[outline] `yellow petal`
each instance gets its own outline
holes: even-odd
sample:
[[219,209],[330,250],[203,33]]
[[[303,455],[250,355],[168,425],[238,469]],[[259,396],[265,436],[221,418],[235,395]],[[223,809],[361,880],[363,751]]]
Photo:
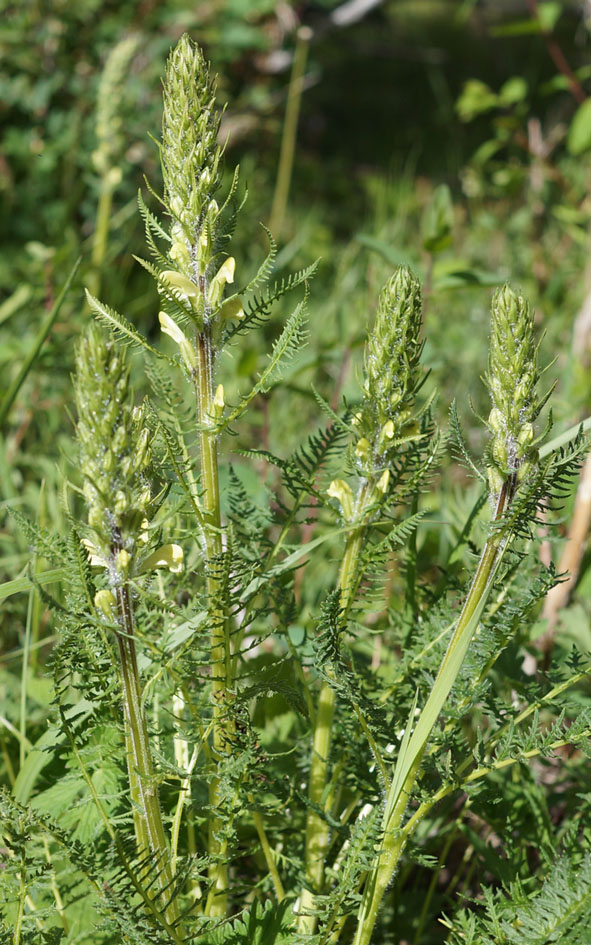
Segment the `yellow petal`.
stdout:
[[224,262],[216,274],[211,281],[209,292],[209,304],[215,309],[220,304],[226,283],[233,283],[235,270],[235,259],[229,256]]
[[362,459],[368,458],[371,449],[370,444],[366,437],[362,437],[358,442],[355,451],[356,456]]
[[115,597],[111,591],[104,589],[97,592],[94,597],[94,604],[100,616],[110,623],[117,623],[117,614]]
[[99,554],[94,544],[88,539],[82,539],[82,543],[89,553],[89,561],[91,566],[98,566],[107,567],[107,560]]
[[244,318],[245,314],[242,301],[240,297],[236,296],[236,297],[229,299],[221,305],[220,314],[221,316],[230,320],[233,319],[240,320]]
[[378,491],[384,494],[387,492],[390,476],[390,472],[387,468],[383,473],[378,482],[377,487]]
[[224,395],[224,390],[223,385],[219,384],[217,387],[213,401],[214,412],[216,417],[218,419],[222,416],[225,404]]
[[214,279],[218,279],[224,283],[228,283],[230,284],[234,282],[235,266],[235,261],[234,257],[228,257],[218,271]]
[[166,312],[161,311],[158,316],[162,331],[173,339],[179,346],[186,337],[180,328]]
[[344,515],[347,520],[351,519],[353,514],[353,495],[350,486],[344,480],[336,479],[331,482],[327,491],[328,496],[332,498],[336,498],[340,504]]
[[198,298],[199,294],[199,287],[187,277],[182,274],[172,270],[168,270],[160,273],[160,280],[172,287],[177,289],[190,299]]
[[118,553],[115,560],[115,565],[119,573],[125,578],[128,576],[130,564],[131,564],[131,557],[128,551],[122,548]]
[[179,347],[180,352],[189,370],[194,371],[197,365],[197,357],[194,348],[181,329],[168,314],[162,311],[159,314],[159,320],[163,333],[167,334],[176,342]]
[[167,544],[162,546],[150,555],[143,561],[141,569],[142,573],[156,568],[165,567],[172,572],[177,573],[182,571],[184,558],[183,551],[179,545],[175,544]]

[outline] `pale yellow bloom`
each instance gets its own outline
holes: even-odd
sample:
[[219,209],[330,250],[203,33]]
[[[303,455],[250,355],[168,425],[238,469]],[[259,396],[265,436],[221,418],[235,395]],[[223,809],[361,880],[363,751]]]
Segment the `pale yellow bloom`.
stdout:
[[196,353],[191,343],[182,330],[166,312],[162,311],[159,314],[159,320],[162,331],[173,339],[176,343],[188,369],[191,372],[195,370],[197,366],[197,358]]
[[353,495],[350,486],[343,479],[336,479],[331,482],[327,491],[328,496],[332,498],[336,498],[340,503],[345,519],[350,520],[353,515]]
[[214,310],[220,304],[226,284],[230,284],[234,282],[235,266],[235,259],[232,257],[228,257],[221,266],[216,274],[211,281],[209,292],[209,303]]

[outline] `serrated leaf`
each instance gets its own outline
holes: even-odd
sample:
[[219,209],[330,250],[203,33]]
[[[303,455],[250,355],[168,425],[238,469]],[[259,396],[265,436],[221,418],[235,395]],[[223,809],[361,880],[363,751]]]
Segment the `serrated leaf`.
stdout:
[[158,358],[170,361],[169,359],[149,343],[145,337],[124,317],[104,303],[94,298],[86,289],[86,295],[90,308],[101,321],[118,335],[126,342],[144,349]]

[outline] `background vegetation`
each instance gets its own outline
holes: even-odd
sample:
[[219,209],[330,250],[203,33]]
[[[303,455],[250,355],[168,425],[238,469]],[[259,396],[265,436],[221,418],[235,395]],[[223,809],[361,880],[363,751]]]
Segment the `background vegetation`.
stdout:
[[[362,348],[379,289],[396,265],[410,264],[425,287],[425,363],[438,383],[436,418],[445,429],[450,402],[459,402],[470,447],[482,454],[484,431],[469,410],[486,415],[489,401],[478,376],[485,370],[491,290],[510,279],[534,304],[546,359],[554,359],[545,383],[557,383],[552,406],[557,431],[591,413],[591,64],[591,8],[586,1],[478,3],[471,0],[386,0],[354,18],[355,4],[227,0],[110,3],[99,0],[31,2],[2,5],[0,95],[5,144],[0,159],[0,240],[0,559],[2,610],[0,690],[0,780],[13,789],[53,710],[48,665],[57,633],[42,592],[30,579],[48,568],[6,512],[10,507],[65,535],[69,513],[82,514],[73,438],[72,376],[75,342],[91,315],[82,294],[85,285],[136,324],[151,342],[158,338],[158,292],[131,254],[143,254],[143,228],[137,210],[137,189],[159,181],[158,151],[148,134],[161,127],[161,75],[169,50],[185,30],[202,45],[219,77],[219,101],[230,101],[222,126],[230,166],[237,162],[250,192],[232,248],[240,270],[254,272],[267,244],[261,220],[278,238],[277,277],[321,259],[311,293],[309,345],[291,361],[281,386],[256,400],[236,440],[232,462],[248,489],[275,485],[270,467],[244,460],[240,450],[255,448],[286,456],[318,425],[318,406],[311,385],[335,408],[356,395]],[[516,833],[506,780],[504,804],[490,794],[475,815],[426,848],[432,863],[411,861],[383,918],[385,942],[393,912],[407,941],[445,941],[448,903],[479,898],[481,880],[493,885],[506,879],[496,837],[521,850],[523,880],[537,867],[537,848],[548,823],[570,819],[578,803],[588,811],[588,760],[578,747],[565,782],[558,761],[535,772],[520,803],[531,806]],[[567,673],[573,645],[584,654],[591,648],[590,558],[586,544],[591,512],[583,494],[575,519],[570,499],[538,551],[543,561],[574,572],[577,580],[539,606],[529,636],[506,656],[499,674],[550,662]],[[450,453],[420,503],[431,512],[417,532],[415,569],[424,587],[464,580],[471,548],[448,560],[478,489]],[[255,375],[283,317],[279,309],[261,333],[248,335],[221,370],[229,402]],[[335,563],[327,553],[297,589],[303,615],[314,611],[334,576]],[[402,578],[392,565],[382,596],[367,621],[379,631],[387,607],[395,607]],[[285,177],[291,116],[302,93],[289,192]],[[47,788],[53,775],[29,762],[27,796]],[[149,389],[138,358],[132,375],[138,399]],[[537,783],[554,779],[558,787],[542,805]],[[78,257],[82,259],[60,307],[56,303]],[[583,707],[591,694],[583,679],[575,697]],[[481,873],[472,866],[472,850],[483,854]],[[572,531],[565,562],[564,539]]]

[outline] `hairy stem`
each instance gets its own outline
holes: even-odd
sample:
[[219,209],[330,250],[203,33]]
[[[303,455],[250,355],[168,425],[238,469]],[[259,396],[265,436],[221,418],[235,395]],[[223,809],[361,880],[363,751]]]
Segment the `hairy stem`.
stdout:
[[[195,381],[197,400],[200,446],[202,499],[204,518],[204,548],[206,557],[207,583],[210,629],[210,647],[213,702],[213,729],[212,742],[214,763],[227,754],[232,733],[228,713],[228,705],[231,694],[231,652],[228,623],[223,602],[223,589],[218,570],[223,550],[220,503],[217,442],[212,427],[212,419],[214,411],[213,368],[214,355],[210,328],[207,324],[198,337],[197,349],[198,357]],[[211,809],[208,840],[209,854],[216,860],[210,866],[209,873],[211,884],[206,907],[207,915],[223,916],[227,913],[228,866],[226,860],[226,843],[219,838],[224,824],[220,812],[221,799],[219,777],[215,773],[209,784],[209,804]]]
[[[140,855],[152,854],[158,865],[158,886],[171,894],[172,874],[168,849],[161,814],[157,784],[155,778],[146,722],[141,703],[141,692],[134,637],[133,608],[128,585],[121,585],[116,590],[117,611],[122,632],[117,634],[123,689],[123,703],[128,753],[128,767],[131,797],[134,804],[134,822],[136,826],[136,836]],[[174,898],[165,909],[166,920],[173,925],[179,918],[178,906]]]

